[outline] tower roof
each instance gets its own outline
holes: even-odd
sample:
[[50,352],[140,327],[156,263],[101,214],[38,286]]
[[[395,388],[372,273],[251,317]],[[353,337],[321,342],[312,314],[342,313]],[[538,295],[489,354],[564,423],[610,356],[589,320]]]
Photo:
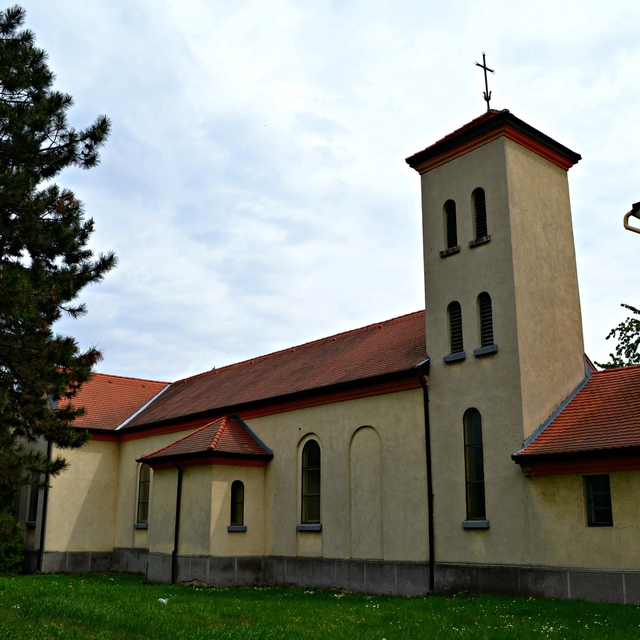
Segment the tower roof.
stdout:
[[440,140],[406,159],[407,163],[421,174],[437,167],[496,139],[500,136],[504,136],[522,145],[560,167],[567,170],[581,159],[581,156],[518,118],[506,110],[491,110],[449,134]]

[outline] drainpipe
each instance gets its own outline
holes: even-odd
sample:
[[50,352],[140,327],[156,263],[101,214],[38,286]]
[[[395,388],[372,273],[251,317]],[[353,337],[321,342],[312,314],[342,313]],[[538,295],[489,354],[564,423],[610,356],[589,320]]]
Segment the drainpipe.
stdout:
[[172,553],[171,580],[172,585],[176,582],[177,568],[177,557],[179,537],[180,516],[181,506],[182,481],[183,479],[183,470],[176,461],[173,462],[178,471],[176,502],[175,519],[174,540],[174,545]]
[[424,414],[425,424],[426,465],[427,479],[428,521],[429,572],[429,592],[432,593],[435,588],[435,545],[434,522],[433,505],[434,501],[432,471],[431,437],[430,432],[429,403],[429,384],[430,358],[428,357],[416,367],[418,375],[423,391]]
[[[48,472],[45,475],[45,486],[43,496],[43,503],[41,519],[40,539],[37,560],[37,570],[43,572],[44,551],[47,517],[48,497],[50,476]],[[52,449],[52,445],[50,441],[47,444],[47,463],[49,463],[51,459]]]

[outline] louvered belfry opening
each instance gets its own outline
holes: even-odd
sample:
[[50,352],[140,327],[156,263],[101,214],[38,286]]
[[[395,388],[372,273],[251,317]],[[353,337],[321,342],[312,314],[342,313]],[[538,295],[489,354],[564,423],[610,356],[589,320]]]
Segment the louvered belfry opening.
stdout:
[[487,237],[488,233],[487,225],[485,191],[481,188],[476,188],[473,193],[473,197],[475,217],[475,235],[476,239]]
[[446,231],[447,249],[455,248],[458,244],[457,234],[456,205],[453,200],[447,200],[444,205],[445,211]]
[[456,301],[449,303],[448,309],[450,336],[450,341],[451,353],[458,353],[463,351],[462,313],[460,304]]
[[478,307],[480,323],[481,347],[489,346],[494,344],[492,309],[492,304],[490,295],[485,291],[478,296]]

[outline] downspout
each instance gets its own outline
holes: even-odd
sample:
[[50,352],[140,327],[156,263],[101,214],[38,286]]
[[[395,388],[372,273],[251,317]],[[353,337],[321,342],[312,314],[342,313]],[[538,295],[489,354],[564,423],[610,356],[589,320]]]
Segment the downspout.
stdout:
[[[45,484],[43,496],[43,503],[41,520],[40,539],[37,560],[37,570],[41,572],[43,571],[44,550],[47,518],[48,497],[50,476],[48,472],[45,475]],[[47,463],[50,463],[52,451],[52,445],[50,441],[47,444]]]
[[435,586],[435,544],[434,521],[433,506],[434,500],[432,470],[432,461],[430,428],[429,405],[429,384],[430,358],[428,357],[416,367],[418,375],[423,391],[425,430],[426,463],[427,481],[428,521],[429,574],[429,592],[433,593]]
[[180,515],[181,507],[182,479],[183,481],[183,470],[176,461],[174,463],[178,471],[176,502],[175,519],[174,540],[174,545],[172,553],[171,578],[171,582],[173,585],[176,581],[177,567],[177,557],[179,538]]

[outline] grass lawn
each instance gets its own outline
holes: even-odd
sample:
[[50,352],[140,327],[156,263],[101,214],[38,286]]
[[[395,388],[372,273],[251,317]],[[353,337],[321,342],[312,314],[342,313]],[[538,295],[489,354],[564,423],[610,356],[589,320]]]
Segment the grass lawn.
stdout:
[[148,584],[139,576],[118,574],[0,576],[0,639],[97,638],[137,639],[145,638],[198,639],[277,639],[324,638],[330,639],[463,638],[568,638],[640,638],[640,611],[637,607],[561,600],[459,595],[447,598],[439,595],[413,599],[347,594],[337,591],[272,588],[222,589]]

